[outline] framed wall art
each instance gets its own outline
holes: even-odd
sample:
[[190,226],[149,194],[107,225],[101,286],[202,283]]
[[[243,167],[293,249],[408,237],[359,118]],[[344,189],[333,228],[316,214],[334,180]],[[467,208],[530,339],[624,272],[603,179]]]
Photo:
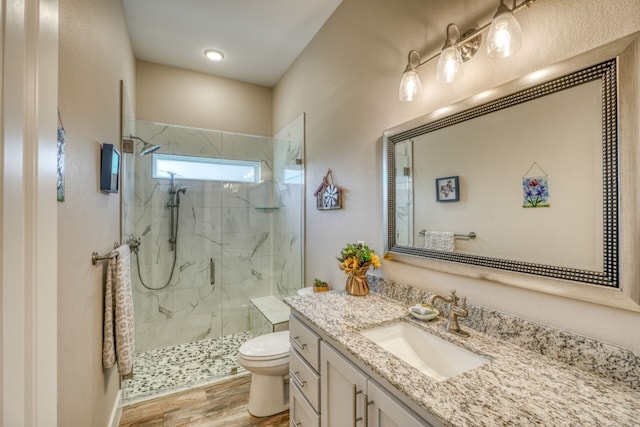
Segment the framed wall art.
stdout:
[[[550,195],[549,176],[537,162],[533,162],[529,169],[522,178],[522,194],[523,192],[522,205],[523,208],[537,208],[550,207]],[[530,175],[532,168],[537,167],[543,173]]]
[[451,176],[449,177],[436,178],[436,193],[438,202],[452,202],[459,201],[460,194],[459,193],[459,176]]
[[327,210],[342,209],[342,189],[334,184],[331,170],[329,170],[323,179],[322,185],[321,183],[314,193],[314,197],[316,197],[317,205],[317,210]]
[[65,202],[65,193],[64,170],[64,162],[65,142],[66,136],[60,113],[58,109],[58,117],[57,140],[57,202]]

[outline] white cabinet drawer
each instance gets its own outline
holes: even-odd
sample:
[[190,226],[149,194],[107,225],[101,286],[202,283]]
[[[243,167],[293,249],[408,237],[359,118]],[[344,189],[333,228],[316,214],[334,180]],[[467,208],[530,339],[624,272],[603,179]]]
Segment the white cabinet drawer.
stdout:
[[298,387],[292,381],[290,388],[290,427],[320,427],[320,418],[318,414],[307,401]]
[[319,366],[319,346],[320,338],[312,331],[293,316],[291,316],[289,326],[291,346],[301,355],[308,364],[318,372],[320,371]]
[[296,351],[290,351],[290,381],[295,384],[304,395],[315,410],[319,410],[319,399],[320,377],[303,359]]

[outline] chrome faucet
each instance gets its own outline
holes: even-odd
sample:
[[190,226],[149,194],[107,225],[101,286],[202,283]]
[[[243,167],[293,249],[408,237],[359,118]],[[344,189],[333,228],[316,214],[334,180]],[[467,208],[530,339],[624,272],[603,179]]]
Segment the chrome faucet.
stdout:
[[460,306],[457,304],[460,299],[456,294],[456,290],[452,290],[450,296],[446,297],[439,294],[431,294],[424,303],[432,306],[437,299],[440,299],[444,302],[449,303],[449,313],[448,320],[444,328],[447,331],[464,337],[469,336],[468,332],[461,330],[458,321],[458,317],[468,317],[468,311],[466,308],[466,297],[462,297]]

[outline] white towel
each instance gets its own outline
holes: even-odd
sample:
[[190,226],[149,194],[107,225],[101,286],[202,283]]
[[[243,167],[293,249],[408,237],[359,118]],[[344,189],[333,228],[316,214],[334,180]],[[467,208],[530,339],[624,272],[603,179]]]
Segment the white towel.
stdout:
[[455,250],[455,237],[453,232],[425,231],[425,242],[424,249],[452,252]]
[[103,366],[110,369],[117,361],[118,371],[123,377],[133,374],[133,362],[135,351],[135,341],[133,301],[130,271],[130,250],[128,245],[121,245],[114,252],[109,260],[107,272],[105,295],[104,334],[103,347]]

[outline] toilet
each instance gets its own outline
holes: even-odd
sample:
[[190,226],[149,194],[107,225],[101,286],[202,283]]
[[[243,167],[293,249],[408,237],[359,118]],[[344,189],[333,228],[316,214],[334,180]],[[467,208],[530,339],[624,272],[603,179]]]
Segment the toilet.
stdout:
[[269,416],[289,409],[288,382],[285,378],[289,370],[289,331],[281,331],[258,336],[247,341],[239,347],[238,361],[241,366],[252,373],[248,409],[251,414],[257,417]]
[[307,287],[299,289],[297,291],[298,296],[299,295],[307,295],[314,294],[314,292],[313,287]]
[[[250,339],[240,346],[238,356],[238,363],[248,371],[252,373],[248,409],[251,414],[257,417],[263,417],[273,415],[287,410],[289,406],[288,388],[289,384],[287,378],[289,371],[289,331],[282,331],[263,335]],[[313,287],[307,287],[296,290],[298,295],[306,295],[313,294]]]

